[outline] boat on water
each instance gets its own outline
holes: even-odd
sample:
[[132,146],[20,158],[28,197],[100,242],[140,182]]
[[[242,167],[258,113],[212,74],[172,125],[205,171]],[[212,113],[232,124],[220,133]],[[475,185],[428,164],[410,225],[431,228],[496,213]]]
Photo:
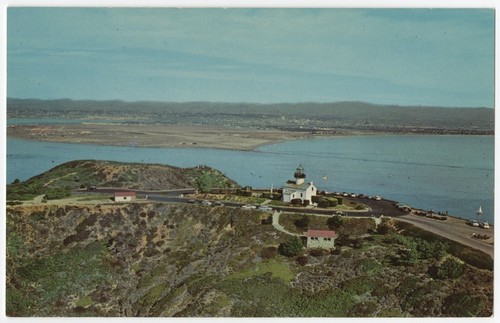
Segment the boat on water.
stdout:
[[[478,222],[478,226],[485,229],[489,229],[490,227],[488,222],[480,222],[479,224]],[[477,211],[476,211],[478,218],[483,214],[482,208],[481,205]],[[477,221],[475,222],[477,223]]]

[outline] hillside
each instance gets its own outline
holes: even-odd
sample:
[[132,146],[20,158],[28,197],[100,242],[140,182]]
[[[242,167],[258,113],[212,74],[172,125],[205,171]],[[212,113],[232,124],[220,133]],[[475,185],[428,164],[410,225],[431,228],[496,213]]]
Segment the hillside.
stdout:
[[125,187],[133,189],[150,190],[164,190],[188,188],[195,187],[196,181],[202,176],[209,176],[213,187],[236,187],[237,183],[223,175],[220,171],[206,166],[202,166],[191,168],[182,168],[165,165],[155,164],[128,163],[109,161],[84,160],[78,160],[65,163],[55,167],[44,173],[22,182],[17,181],[7,186],[7,200],[27,200],[41,194],[48,194],[49,199],[53,196],[57,198],[66,195],[71,190],[93,186],[106,187]]
[[103,120],[112,120],[131,123],[150,123],[192,125],[231,126],[286,130],[323,129],[336,132],[343,130],[435,133],[470,133],[491,134],[494,129],[494,110],[489,108],[471,107],[460,107],[456,108],[384,105],[356,102],[316,103],[312,102],[271,104],[205,102],[162,102],[140,101],[141,102],[74,100],[65,99],[59,100],[41,100],[8,98],[7,107],[8,117],[55,118],[81,119],[90,121]]
[[[268,212],[230,207],[177,203],[157,203],[145,200],[135,203],[102,203],[67,205],[62,199],[48,203],[9,205],[6,210],[7,244],[6,308],[8,316],[137,316],[294,317],[491,316],[493,303],[493,260],[485,254],[402,222],[386,219],[380,224],[373,218],[343,218],[332,224],[329,217],[309,215],[305,225],[302,214],[283,213],[279,223],[289,232],[302,232],[308,228],[326,230],[334,228],[338,235],[334,250],[303,249],[296,255],[283,256],[284,244],[291,239],[289,235],[274,228]],[[126,187],[134,185],[142,189],[186,188],[208,174],[217,186],[233,186],[238,185],[217,171],[207,167],[181,169],[169,166],[84,160],[65,163],[27,181],[8,185],[8,196],[24,197],[47,194],[49,199],[64,191],[89,185]]]
[[[490,258],[399,222],[398,233],[389,229],[375,233],[373,219],[347,219],[336,229],[341,238],[336,241],[337,248],[332,253],[305,249],[299,256],[285,257],[278,252],[278,246],[290,238],[263,221],[269,213],[221,207],[152,203],[146,204],[79,206],[72,207],[61,205],[15,206],[7,208],[7,315],[12,316],[131,316],[309,317],[468,316],[491,316],[493,300],[493,264]],[[313,222],[320,228],[326,228],[326,218],[318,218]]]

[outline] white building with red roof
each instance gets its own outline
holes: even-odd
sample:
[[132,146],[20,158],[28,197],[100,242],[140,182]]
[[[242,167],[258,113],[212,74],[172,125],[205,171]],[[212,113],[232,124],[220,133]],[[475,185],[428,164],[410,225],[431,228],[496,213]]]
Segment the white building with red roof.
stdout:
[[125,191],[123,192],[114,192],[114,201],[117,202],[130,202],[136,199],[136,193],[134,192]]
[[335,240],[337,237],[336,231],[324,230],[308,230],[305,235],[307,239],[307,248],[312,248],[333,249],[335,246]]

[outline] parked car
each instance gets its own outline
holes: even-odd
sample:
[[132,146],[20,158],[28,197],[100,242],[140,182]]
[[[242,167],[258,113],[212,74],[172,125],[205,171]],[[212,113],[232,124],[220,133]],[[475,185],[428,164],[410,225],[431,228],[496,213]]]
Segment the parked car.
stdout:
[[194,204],[197,202],[193,199],[191,199],[187,201],[187,203]]
[[260,205],[258,209],[261,211],[272,211],[272,208],[265,205]]
[[379,196],[375,196],[374,199],[377,201],[379,201],[383,199]]
[[477,220],[470,220],[469,219],[468,224],[475,227],[479,227],[479,222],[478,224]]
[[203,200],[201,204],[205,206],[210,206],[213,204],[209,201],[207,200]]
[[252,209],[256,209],[256,206],[252,205],[246,205],[242,206],[242,209],[248,210]]
[[215,201],[213,204],[213,206],[225,206],[223,205],[225,204],[220,201]]
[[489,222],[481,222],[479,226],[482,228],[487,229],[491,228],[490,227],[488,223]]

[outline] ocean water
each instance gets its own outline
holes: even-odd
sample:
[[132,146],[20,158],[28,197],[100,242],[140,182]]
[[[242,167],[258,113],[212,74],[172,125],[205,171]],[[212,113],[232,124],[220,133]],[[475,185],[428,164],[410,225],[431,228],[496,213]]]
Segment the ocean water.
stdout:
[[494,223],[494,136],[402,136],[391,135],[387,136],[360,136],[325,138],[284,142],[263,146],[253,152],[198,148],[154,148],[120,147],[42,142],[7,138],[7,183],[17,178],[25,180],[64,162],[79,159],[93,159],[166,164],[182,167],[205,165],[215,167],[242,185],[249,185],[257,188],[280,187],[288,179],[292,178],[296,167],[300,164],[304,166],[308,181],[313,181],[319,190],[352,192],[380,196],[419,208],[445,212],[464,218],[477,218],[476,211],[481,205],[484,213],[479,220]]

